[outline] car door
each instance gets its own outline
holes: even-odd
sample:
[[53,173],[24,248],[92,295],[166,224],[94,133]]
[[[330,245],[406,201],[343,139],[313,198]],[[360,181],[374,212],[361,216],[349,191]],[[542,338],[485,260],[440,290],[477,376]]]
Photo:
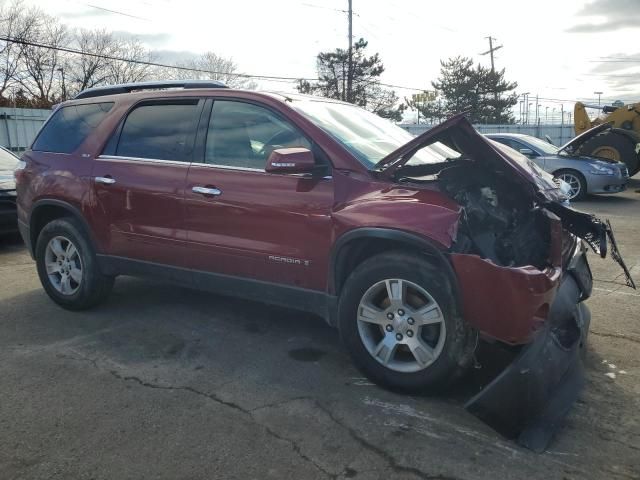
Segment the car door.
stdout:
[[[325,289],[327,273],[327,254],[331,240],[331,211],[333,200],[333,186],[329,163],[320,151],[294,126],[279,114],[261,105],[233,100],[214,100],[210,105],[209,119],[199,131],[203,151],[198,162],[194,162],[189,169],[185,190],[186,226],[190,252],[190,267],[199,272],[209,272],[319,290]],[[312,149],[318,164],[318,174],[312,176],[267,173],[264,169],[268,155],[274,148],[298,146]]]
[[532,160],[536,165],[544,170],[545,168],[545,157],[538,152],[532,145],[522,142],[518,140],[509,138],[507,139],[508,145],[516,150],[516,151],[521,152],[522,149],[526,149],[531,151],[532,153],[525,156]]
[[184,247],[186,236],[184,225],[184,191],[186,178],[194,146],[195,130],[203,102],[198,99],[146,100],[135,105],[113,134],[101,155],[96,158],[92,169],[95,195],[94,222],[103,225],[103,236],[107,238],[107,254],[127,260],[135,260],[183,267],[185,263]]

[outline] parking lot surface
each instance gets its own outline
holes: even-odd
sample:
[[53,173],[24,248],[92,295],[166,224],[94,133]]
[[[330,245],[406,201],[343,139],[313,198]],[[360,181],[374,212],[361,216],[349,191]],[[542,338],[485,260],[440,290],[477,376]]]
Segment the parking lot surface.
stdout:
[[[587,358],[587,385],[548,452],[538,455],[505,440],[461,408],[465,398],[459,391],[437,397],[397,395],[371,384],[354,369],[335,331],[313,316],[137,279],[119,278],[109,301],[95,310],[75,313],[60,309],[47,298],[38,281],[33,261],[17,239],[2,239],[0,247],[0,479],[175,479],[328,478],[517,479],[640,478],[640,292],[625,287],[619,267],[611,260],[589,256],[596,281],[593,297],[588,302],[593,314]],[[590,198],[576,207],[611,219],[621,251],[636,282],[640,282],[640,182],[634,179],[623,195]]]

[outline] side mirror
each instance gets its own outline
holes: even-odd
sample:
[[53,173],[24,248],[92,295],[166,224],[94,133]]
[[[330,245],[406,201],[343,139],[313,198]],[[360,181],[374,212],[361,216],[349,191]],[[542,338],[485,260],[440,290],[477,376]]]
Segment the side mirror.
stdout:
[[522,148],[518,151],[522,154],[528,157],[532,157],[537,156],[534,151],[529,148]]
[[267,160],[265,171],[269,173],[291,174],[312,173],[315,166],[315,161],[313,153],[309,149],[296,147],[294,148],[282,148],[273,150]]

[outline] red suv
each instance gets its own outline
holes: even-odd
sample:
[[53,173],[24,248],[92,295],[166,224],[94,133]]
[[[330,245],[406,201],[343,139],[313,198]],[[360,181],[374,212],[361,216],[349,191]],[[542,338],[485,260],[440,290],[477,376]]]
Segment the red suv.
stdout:
[[[389,388],[416,391],[447,386],[471,364],[479,339],[505,345],[515,356],[513,364],[469,403],[468,408],[503,432],[535,448],[535,420],[554,418],[548,411],[557,389],[577,390],[579,374],[577,351],[586,338],[589,314],[582,302],[591,292],[591,277],[581,236],[597,251],[604,251],[609,227],[593,217],[571,210],[553,180],[528,159],[477,134],[463,116],[456,116],[416,138],[386,120],[352,105],[323,98],[228,89],[215,82],[166,82],[122,85],[89,89],[55,108],[16,172],[20,232],[36,261],[41,284],[54,302],[71,310],[89,308],[106,299],[117,275],[150,276],[202,289],[316,313],[337,328],[355,363],[368,377]],[[523,391],[523,382],[538,395]]]

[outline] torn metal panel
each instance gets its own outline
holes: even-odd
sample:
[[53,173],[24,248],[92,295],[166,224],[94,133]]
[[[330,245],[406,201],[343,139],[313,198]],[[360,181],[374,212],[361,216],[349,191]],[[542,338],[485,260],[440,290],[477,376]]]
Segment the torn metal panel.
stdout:
[[636,286],[624,261],[618,249],[614,234],[609,220],[603,221],[591,214],[585,213],[555,202],[550,202],[544,206],[560,217],[564,228],[586,242],[594,252],[605,258],[607,254],[607,239],[611,244],[611,257],[623,269],[627,286],[636,289]]
[[561,286],[549,312],[548,320],[530,344],[523,348],[511,364],[478,394],[468,401],[465,408],[507,438],[516,439],[522,446],[543,453],[584,385],[584,377],[581,354],[585,344],[590,321],[590,313],[585,304],[580,302],[584,294],[572,275],[567,275]]

